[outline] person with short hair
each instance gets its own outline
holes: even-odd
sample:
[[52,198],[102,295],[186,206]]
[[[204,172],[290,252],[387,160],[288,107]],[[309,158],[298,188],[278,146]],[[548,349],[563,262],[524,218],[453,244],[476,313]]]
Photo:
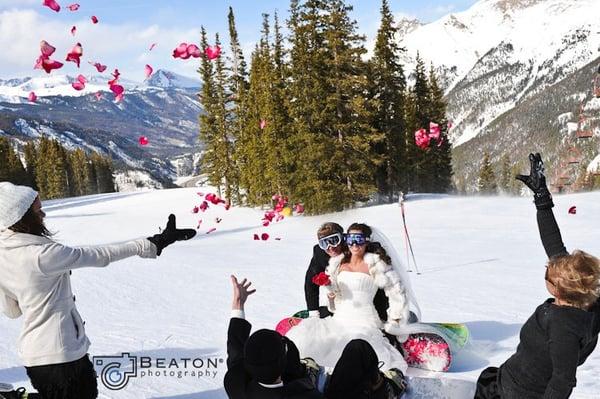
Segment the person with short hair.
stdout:
[[[15,319],[22,316],[24,320],[19,342],[19,353],[33,386],[44,399],[94,399],[98,396],[96,374],[87,354],[90,343],[84,328],[85,323],[77,310],[71,286],[70,270],[88,267],[104,267],[113,262],[137,255],[143,258],[156,258],[165,247],[179,240],[191,239],[197,233],[192,229],[176,229],[175,216],[170,214],[166,229],[160,234],[145,238],[107,245],[89,247],[69,247],[51,240],[52,233],[46,228],[44,221],[45,215],[38,193],[29,187],[0,182],[0,309],[7,317]],[[10,399],[21,399],[26,394],[21,389],[1,395]],[[35,394],[29,394],[29,398],[36,398]]]
[[523,326],[520,332],[520,341],[515,354],[499,367],[487,367],[481,374],[477,382],[476,399],[567,399],[576,385],[577,366],[583,364],[596,347],[600,330],[600,260],[584,251],[576,250],[569,254],[563,243],[559,228],[552,211],[554,204],[545,180],[543,164],[540,154],[529,154],[531,170],[529,175],[518,175],[519,179],[533,191],[537,214],[537,220],[541,239],[549,260],[546,266],[545,279],[547,291],[553,296],[539,306]]

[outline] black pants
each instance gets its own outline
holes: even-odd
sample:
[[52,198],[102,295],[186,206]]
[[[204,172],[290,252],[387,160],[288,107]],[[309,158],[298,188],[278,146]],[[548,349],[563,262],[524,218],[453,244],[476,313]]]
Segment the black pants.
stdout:
[[98,395],[97,382],[97,376],[93,366],[87,355],[76,361],[65,363],[31,367],[26,367],[27,373],[33,386],[39,392],[41,399],[96,399]]
[[500,388],[500,371],[498,367],[489,367],[482,371],[477,381],[476,390],[474,399],[501,399]]

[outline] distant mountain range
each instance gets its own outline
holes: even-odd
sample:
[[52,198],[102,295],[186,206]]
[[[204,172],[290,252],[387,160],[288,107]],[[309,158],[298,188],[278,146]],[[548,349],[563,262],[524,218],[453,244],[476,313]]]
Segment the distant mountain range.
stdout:
[[[59,140],[66,147],[92,149],[113,156],[121,173],[127,169],[137,171],[119,179],[134,185],[156,187],[170,186],[177,176],[192,173],[194,154],[200,151],[198,140],[198,116],[202,112],[197,97],[201,82],[159,69],[145,82],[141,84],[125,80],[118,81],[127,89],[122,103],[115,103],[104,76],[90,76],[84,90],[78,92],[71,87],[74,77],[66,75],[54,75],[32,78],[0,80],[0,134],[11,136],[23,142],[43,134]],[[38,97],[37,103],[29,103],[27,97],[30,91],[34,91]],[[138,141],[140,136],[146,136],[150,143],[146,146],[141,146]],[[97,91],[102,93],[101,99],[96,98]]]
[[[417,51],[427,64],[433,63],[445,90],[449,116],[453,124],[450,134],[454,146],[453,163],[456,184],[466,185],[468,191],[474,191],[482,152],[488,151],[496,165],[503,154],[509,154],[512,162],[525,166],[528,151],[539,151],[543,153],[550,169],[557,173],[562,162],[574,152],[581,153],[582,163],[564,166],[573,180],[585,169],[594,170],[600,166],[600,99],[593,98],[592,91],[594,78],[600,62],[600,0],[481,0],[465,11],[448,15],[435,22],[423,25],[413,20],[400,21],[402,36],[399,43],[407,49],[404,59],[407,71],[413,71]],[[595,134],[591,139],[576,140],[575,133],[582,103],[587,125]]]

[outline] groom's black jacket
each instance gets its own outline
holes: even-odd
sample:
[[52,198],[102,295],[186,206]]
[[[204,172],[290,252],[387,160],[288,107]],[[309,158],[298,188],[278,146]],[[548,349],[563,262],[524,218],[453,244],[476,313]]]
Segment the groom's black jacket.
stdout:
[[300,378],[287,383],[283,387],[275,388],[266,388],[262,386],[256,381],[245,371],[244,362],[244,346],[250,334],[251,328],[251,324],[246,320],[239,318],[231,318],[228,331],[227,346],[227,366],[228,370],[224,379],[224,386],[228,396],[231,399],[321,399],[324,397],[315,389],[313,384],[308,377]]
[[[306,273],[304,286],[306,303],[308,311],[319,310],[319,286],[312,282],[313,277],[322,272],[324,272],[328,264],[330,258],[329,255],[316,244],[313,249],[313,255]],[[387,321],[387,310],[389,307],[389,302],[387,297],[382,289],[379,289],[376,294],[373,301],[375,307],[381,320]],[[321,314],[327,313],[326,310],[321,310]]]

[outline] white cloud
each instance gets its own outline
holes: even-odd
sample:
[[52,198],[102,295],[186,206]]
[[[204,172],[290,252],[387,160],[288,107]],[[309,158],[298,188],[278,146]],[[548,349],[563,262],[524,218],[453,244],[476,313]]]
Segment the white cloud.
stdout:
[[448,14],[452,12],[457,8],[454,4],[449,4],[445,5],[440,5],[431,9],[432,12],[440,16],[442,16]]
[[[182,60],[171,58],[172,50],[181,42],[199,42],[199,29],[180,29],[174,28],[166,29],[156,25],[142,26],[135,24],[112,25],[104,23],[92,24],[87,17],[75,23],[77,30],[75,37],[70,35],[71,24],[50,19],[33,10],[11,10],[0,11],[0,46],[3,52],[3,61],[0,67],[0,77],[18,77],[45,74],[40,70],[33,70],[33,65],[39,54],[39,42],[45,40],[58,49],[52,58],[63,62],[66,55],[76,42],[80,42],[85,50],[80,70],[72,63],[68,63],[58,72],[73,74],[78,73],[91,74],[95,71],[86,61],[96,61],[108,65],[110,69],[119,68],[125,78],[141,81],[144,77],[143,72],[145,63],[151,64],[155,70],[162,68],[190,76],[197,76],[196,70],[198,66],[198,59]],[[159,43],[151,53],[147,50],[153,42]]]
[[41,0],[0,0],[0,8],[17,7],[27,6],[32,5],[41,5]]

